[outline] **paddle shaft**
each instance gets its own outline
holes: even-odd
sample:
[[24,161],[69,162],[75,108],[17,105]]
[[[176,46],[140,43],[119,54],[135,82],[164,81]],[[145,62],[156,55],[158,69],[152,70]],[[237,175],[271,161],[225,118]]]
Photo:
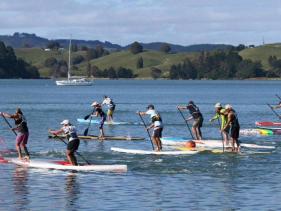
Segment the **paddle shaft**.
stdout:
[[281,98],[278,94],[274,95],[280,100],[281,100]]
[[194,137],[190,128],[187,121],[184,116],[181,110],[178,108],[178,110],[180,113],[185,122],[188,129],[193,140],[194,140]]
[[278,118],[280,118],[279,114],[269,105],[271,104],[267,104],[273,112]]
[[223,151],[223,153],[225,149],[224,142],[223,134],[221,130],[221,123],[219,118],[218,117],[218,122],[221,136],[222,141]]
[[[91,165],[91,163],[82,156],[79,152],[75,151],[75,153],[79,156],[89,165]],[[67,144],[64,140],[64,139],[56,135],[54,136],[57,137],[64,143],[65,143],[66,146]]]
[[[8,121],[4,115],[2,115],[3,118],[9,127],[11,130],[12,128],[12,127],[10,123]],[[17,136],[17,133],[13,130],[12,130],[15,135]]]
[[140,113],[138,113],[140,118],[143,123],[144,126],[148,134],[152,147],[153,151],[154,149],[154,147],[152,139],[148,129],[147,130],[147,126],[145,122]]

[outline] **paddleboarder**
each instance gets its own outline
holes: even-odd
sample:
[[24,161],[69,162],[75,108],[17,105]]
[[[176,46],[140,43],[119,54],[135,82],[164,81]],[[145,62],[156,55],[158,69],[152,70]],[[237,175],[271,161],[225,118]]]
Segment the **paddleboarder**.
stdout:
[[111,98],[107,96],[104,96],[104,101],[103,99],[102,105],[107,105],[108,107],[107,116],[107,120],[109,123],[113,121],[113,114],[115,110],[116,105],[115,104]]
[[230,136],[232,140],[232,151],[237,152],[241,151],[240,150],[240,143],[238,139],[239,137],[240,125],[238,119],[237,114],[234,110],[231,105],[227,104],[226,106],[225,104],[225,115],[227,115],[227,121],[224,127],[223,126],[223,130],[226,130],[228,126],[229,128],[230,126]]
[[94,101],[91,105],[94,109],[92,113],[92,116],[96,117],[99,116],[101,117],[99,128],[100,132],[99,139],[103,140],[105,135],[104,136],[104,131],[103,129],[104,123],[106,120],[106,115],[102,109],[102,107],[98,102]]
[[77,160],[75,154],[79,147],[80,141],[78,137],[77,132],[75,126],[72,125],[68,119],[64,120],[59,124],[63,125],[60,129],[55,131],[51,130],[48,132],[56,136],[57,136],[61,134],[65,134],[68,140],[66,154],[68,160],[72,165],[76,166],[78,165]]
[[155,146],[156,144],[156,150],[154,151],[161,151],[162,149],[162,143],[160,138],[162,137],[163,127],[162,119],[159,113],[155,110],[154,105],[151,104],[147,106],[147,111],[143,112],[138,112],[138,114],[142,116],[146,115],[150,115],[151,121],[151,125],[147,127],[147,130],[152,129],[153,129],[152,139],[154,144]]
[[[210,119],[210,122],[214,122],[217,118],[218,120],[220,124],[220,129],[223,136],[224,142],[226,146],[229,145],[229,134],[230,126],[228,126],[224,131],[224,128],[227,122],[227,115],[225,113],[225,109],[219,102],[215,104],[215,112],[216,112],[213,118]],[[219,117],[222,120],[220,121],[219,121]]]
[[[19,108],[17,108],[15,114],[7,114],[9,113],[0,112],[0,116],[1,115],[4,117],[14,119],[15,125],[15,126],[13,129],[11,126],[11,130],[16,134],[16,151],[17,149],[19,159],[24,159],[28,160],[30,159],[30,155],[26,145],[27,145],[29,136],[29,130],[27,125],[27,121],[21,109]],[[23,157],[22,153],[22,149],[23,149],[25,153],[25,157]]]
[[196,140],[202,140],[202,135],[201,128],[203,124],[203,116],[201,112],[200,111],[199,107],[195,105],[196,104],[192,101],[189,101],[188,105],[186,106],[178,106],[177,108],[180,110],[189,110],[191,116],[186,119],[188,121],[192,119],[194,120],[193,123],[192,127],[192,131],[194,135]]

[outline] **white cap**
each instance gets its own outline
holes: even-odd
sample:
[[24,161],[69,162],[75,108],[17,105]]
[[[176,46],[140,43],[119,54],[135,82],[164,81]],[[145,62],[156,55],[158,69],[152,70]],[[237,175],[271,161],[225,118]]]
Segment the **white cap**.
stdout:
[[222,107],[221,102],[220,104],[219,102],[215,104],[215,108],[221,108]]
[[225,109],[232,109],[232,106],[230,104],[226,104],[228,105],[225,105]]
[[59,124],[64,125],[69,125],[70,123],[70,121],[66,119],[67,120],[64,120]]
[[92,107],[98,105],[98,102],[94,101],[91,105]]

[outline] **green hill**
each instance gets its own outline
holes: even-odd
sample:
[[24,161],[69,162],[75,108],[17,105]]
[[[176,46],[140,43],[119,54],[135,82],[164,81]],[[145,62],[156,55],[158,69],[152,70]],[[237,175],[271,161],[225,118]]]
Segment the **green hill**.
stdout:
[[275,44],[270,44],[257,47],[253,48],[249,48],[245,49],[238,53],[244,58],[242,59],[250,59],[254,61],[261,61],[263,68],[267,70],[269,67],[268,60],[269,56],[275,56],[279,59],[281,59],[281,44],[277,43]]
[[[122,51],[118,52],[113,52],[109,55],[92,60],[90,62],[92,66],[95,65],[101,70],[112,67],[116,68],[121,67],[132,69],[134,73],[138,75],[138,77],[150,77],[151,68],[153,67],[161,69],[163,72],[168,71],[171,65],[180,63],[184,59],[188,57],[190,58],[194,57],[197,53],[183,53],[167,54],[162,52],[156,51],[145,51],[141,53],[135,55],[128,51]],[[22,58],[26,61],[34,65],[38,68],[41,75],[47,77],[49,73],[49,68],[45,67],[44,63],[47,58],[53,57],[59,60],[63,60],[68,61],[68,54],[67,49],[61,52],[57,51],[44,51],[44,49],[36,48],[19,48],[15,50],[17,56]],[[84,61],[78,65],[75,65],[77,68],[73,74],[80,75],[86,75],[87,62]],[[140,69],[136,69],[136,63],[139,57],[143,58],[144,67]],[[79,55],[85,56],[85,51],[77,51],[79,52],[72,53],[72,57]]]

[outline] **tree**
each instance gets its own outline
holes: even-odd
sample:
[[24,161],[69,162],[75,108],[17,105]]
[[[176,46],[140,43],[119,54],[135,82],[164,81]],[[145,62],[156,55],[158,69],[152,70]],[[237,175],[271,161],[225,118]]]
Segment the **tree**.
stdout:
[[57,65],[57,59],[53,57],[50,57],[46,59],[44,63],[45,67],[49,67],[50,68],[54,66],[56,63]]
[[115,69],[112,67],[111,66],[108,70],[108,78],[112,79],[116,79],[117,77],[117,75]]
[[78,47],[76,43],[72,43],[71,48],[72,53],[73,52],[77,52],[78,51]]
[[118,78],[133,78],[133,76],[134,76],[132,71],[131,69],[127,69],[123,67],[119,67],[117,71],[117,74]]
[[51,41],[47,44],[47,48],[54,50],[58,50],[60,47],[60,43],[59,43],[55,41]]
[[160,78],[160,77],[162,73],[162,71],[160,69],[153,67],[151,69],[151,75],[153,79],[155,79]]
[[131,53],[133,54],[137,54],[143,52],[143,48],[141,44],[137,42],[135,42],[131,44],[130,49]]
[[84,57],[81,55],[77,55],[73,57],[72,60],[72,64],[75,64],[73,65],[79,64],[84,61]]
[[138,69],[143,68],[143,58],[141,57],[140,56],[137,60],[136,65],[137,70]]
[[165,43],[160,46],[160,51],[165,53],[169,53],[171,50],[171,48],[169,44]]

